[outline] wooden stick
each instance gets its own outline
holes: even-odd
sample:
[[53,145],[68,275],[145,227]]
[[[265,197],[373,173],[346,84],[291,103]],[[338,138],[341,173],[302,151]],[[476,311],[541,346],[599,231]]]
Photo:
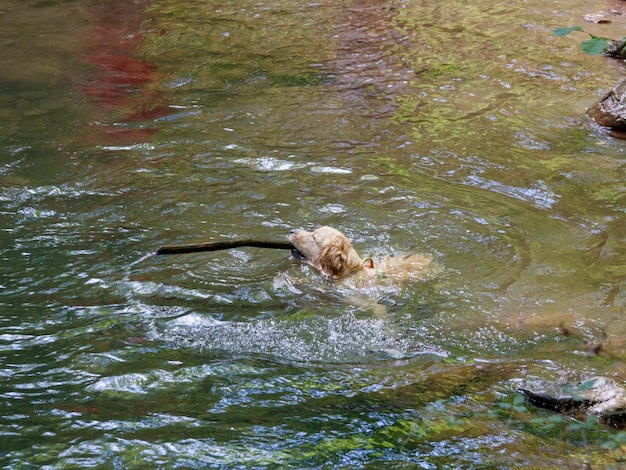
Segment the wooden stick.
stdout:
[[197,244],[175,245],[166,245],[159,247],[156,251],[156,255],[167,254],[176,254],[223,250],[228,249],[247,246],[254,247],[280,249],[294,249],[293,245],[286,241],[268,241],[253,239],[238,239],[240,240],[210,242]]

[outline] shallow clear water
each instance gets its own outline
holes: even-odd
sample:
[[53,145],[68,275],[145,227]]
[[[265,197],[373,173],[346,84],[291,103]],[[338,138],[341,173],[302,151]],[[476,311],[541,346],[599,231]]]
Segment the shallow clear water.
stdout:
[[[158,467],[351,468],[509,468],[618,467],[624,451],[605,449],[621,435],[600,425],[550,421],[552,414],[536,409],[508,411],[518,379],[574,380],[597,374],[626,378],[624,332],[626,257],[624,144],[588,122],[584,110],[625,73],[623,63],[580,53],[580,36],[556,38],[551,29],[583,23],[582,14],[606,9],[611,25],[584,25],[597,35],[626,36],[621,3],[526,2],[514,5],[490,0],[476,5],[422,1],[372,3],[212,2],[5,3],[0,9],[2,31],[0,94],[0,290],[1,461],[8,468]],[[154,253],[159,245],[248,237],[284,239],[293,227],[311,228],[325,223],[346,232],[362,256],[409,252],[433,254],[439,271],[399,292],[365,299],[327,281],[281,251],[253,249],[158,257]]]

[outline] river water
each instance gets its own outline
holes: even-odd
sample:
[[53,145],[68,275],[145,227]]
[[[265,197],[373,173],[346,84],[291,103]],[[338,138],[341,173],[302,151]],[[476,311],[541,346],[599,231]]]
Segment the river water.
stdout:
[[[436,2],[431,0],[312,2],[261,1],[10,2],[0,4],[2,78],[0,82],[0,351],[0,463],[6,468],[579,468],[618,468],[624,457],[622,433],[591,421],[578,421],[518,403],[514,386],[521,380],[573,381],[599,374],[625,380],[626,247],[625,144],[587,120],[584,110],[624,75],[624,63],[580,52],[581,33],[556,38],[553,28],[580,24],[594,34],[614,38],[626,36],[626,11],[619,1]],[[434,273],[398,292],[359,299],[292,260],[285,251],[247,248],[212,253],[154,256],[159,245],[252,237],[284,240],[292,228],[311,228],[329,224],[347,233],[362,256],[412,252],[434,256]],[[584,23],[583,14],[603,12],[611,24]]]

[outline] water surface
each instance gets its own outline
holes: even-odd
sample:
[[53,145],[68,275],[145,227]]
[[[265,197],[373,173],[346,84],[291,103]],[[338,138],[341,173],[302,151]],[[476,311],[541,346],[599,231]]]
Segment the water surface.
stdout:
[[[7,3],[1,9],[3,75],[0,79],[1,283],[0,345],[2,464],[10,468],[157,467],[240,468],[554,468],[573,467],[616,468],[625,456],[617,444],[623,435],[600,425],[564,419],[555,423],[551,414],[538,409],[508,410],[518,379],[564,381],[602,374],[624,380],[625,247],[624,145],[587,120],[584,109],[624,75],[623,64],[579,51],[580,36],[556,38],[551,29],[583,23],[582,15],[604,9],[612,24],[584,26],[613,38],[626,35],[621,3],[572,2],[433,2],[242,2],[147,2]],[[252,249],[162,257],[151,254],[158,245],[250,237],[283,239],[293,227],[310,228],[327,223],[345,232],[363,256],[418,252],[433,255],[439,271],[406,289],[362,302],[280,251]]]

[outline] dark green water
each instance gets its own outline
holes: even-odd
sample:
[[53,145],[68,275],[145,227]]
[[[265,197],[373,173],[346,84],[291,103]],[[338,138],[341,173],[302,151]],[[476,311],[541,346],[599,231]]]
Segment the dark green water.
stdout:
[[[0,182],[0,464],[7,468],[579,468],[619,468],[625,457],[619,431],[533,409],[507,408],[515,399],[515,384],[524,379],[575,380],[597,374],[625,380],[626,267],[625,144],[588,122],[584,110],[625,74],[623,64],[579,52],[581,36],[556,38],[551,29],[583,23],[582,15],[605,8],[614,23],[588,27],[612,37],[626,36],[626,20],[601,2],[445,2],[269,2],[6,2],[0,5]],[[253,249],[163,257],[151,255],[159,245],[248,237],[283,239],[293,227],[311,228],[326,223],[347,233],[363,256],[412,251],[434,255],[439,273],[378,300],[385,313],[324,280],[280,251]]]

